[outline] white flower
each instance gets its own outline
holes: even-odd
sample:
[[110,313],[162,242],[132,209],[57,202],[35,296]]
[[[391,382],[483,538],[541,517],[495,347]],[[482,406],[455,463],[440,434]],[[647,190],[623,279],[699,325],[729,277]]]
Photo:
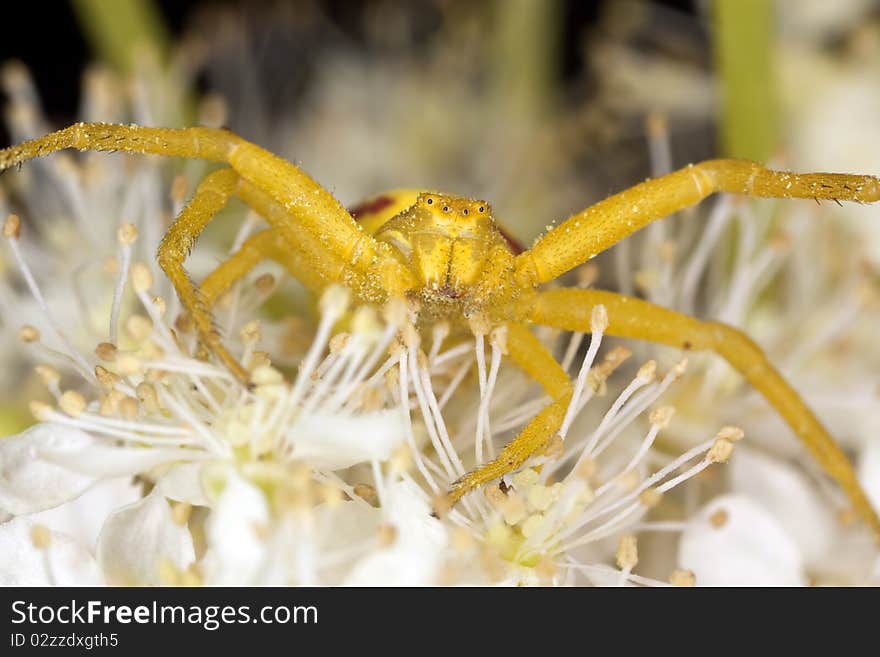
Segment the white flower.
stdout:
[[270,510],[264,495],[258,488],[232,471],[227,477],[224,488],[218,499],[206,524],[208,551],[204,561],[205,578],[207,582],[219,585],[262,584],[260,574],[269,549],[264,538],[270,530]]
[[49,585],[78,586],[99,585],[105,583],[102,573],[88,550],[63,534],[53,532],[24,518],[16,518],[0,524],[0,551],[4,556],[0,568],[0,586],[45,586]]
[[[402,307],[386,310],[394,322],[381,322],[371,308],[356,309],[349,334],[332,334],[332,328],[348,309],[348,293],[332,286],[321,299],[321,318],[295,377],[289,385],[265,359],[256,360],[253,392],[246,391],[223,368],[191,358],[188,344],[172,340],[160,306],[136,266],[131,280],[113,288],[119,296],[131,288],[138,305],[118,305],[127,346],[80,352],[60,339],[57,349],[88,384],[78,392],[62,389],[63,374],[44,365],[42,375],[58,406],[39,403],[32,407],[43,422],[0,443],[0,503],[12,515],[29,514],[72,501],[98,483],[133,475],[153,488],[147,496],[121,508],[108,508],[95,552],[104,579],[111,583],[311,584],[548,583],[601,582],[613,556],[602,544],[637,526],[663,494],[717,461],[717,445],[730,443],[726,437],[709,439],[676,459],[655,452],[654,441],[671,418],[671,409],[655,409],[645,434],[633,425],[683,373],[683,363],[659,379],[651,361],[592,422],[582,416],[604,392],[612,372],[627,358],[625,350],[615,349],[596,365],[605,320],[600,309],[562,434],[554,453],[536,457],[530,466],[482,494],[471,495],[441,520],[431,511],[449,484],[515,434],[546,401],[528,397],[536,387],[502,370],[501,334],[444,347],[444,331],[435,332],[429,355],[424,353]],[[246,324],[237,347],[246,363],[262,338],[263,328]],[[445,422],[444,407],[473,408],[454,428]],[[197,558],[192,537],[196,524],[205,530],[206,552]],[[632,564],[616,575],[618,583],[653,583],[632,573]],[[477,368],[480,393],[476,398],[464,378],[472,367]],[[35,280],[23,256],[18,258],[25,276]],[[270,324],[264,334],[281,339]]]
[[[211,358],[203,359],[173,292],[152,259],[161,233],[157,217],[180,210],[188,186],[178,177],[170,200],[158,163],[125,158],[126,167],[109,165],[104,154],[77,162],[56,157],[33,164],[46,178],[21,184],[26,215],[21,237],[8,240],[0,282],[5,337],[4,362],[36,364],[43,388],[31,406],[40,423],[0,442],[0,510],[13,518],[0,525],[0,539],[20,552],[0,575],[12,583],[395,585],[459,584],[653,585],[738,583],[801,584],[813,581],[866,582],[873,553],[860,544],[856,568],[839,568],[838,517],[804,469],[752,451],[736,455],[727,478],[713,465],[726,461],[742,432],[721,421],[731,416],[749,423],[749,440],[762,446],[780,425],[726,368],[697,355],[685,380],[680,354],[667,351],[630,369],[627,349],[606,343],[600,310],[588,339],[577,333],[560,346],[553,331],[538,331],[549,347],[563,346],[565,369],[578,369],[576,388],[560,435],[521,468],[446,509],[441,502],[451,482],[498,452],[547,402],[538,385],[507,366],[500,332],[450,342],[443,323],[419,336],[403,302],[384,308],[352,308],[346,290],[331,286],[321,298],[314,326],[307,321],[300,289],[287,285],[280,268],[268,264],[238,285],[214,308],[226,343],[253,375],[254,390],[245,389]],[[619,281],[662,304],[708,314],[748,328],[776,353],[795,342],[784,368],[800,373],[809,399],[821,409],[839,403],[833,337],[850,334],[859,306],[833,286],[811,277],[815,232],[795,216],[791,242],[757,240],[753,208],[723,198],[708,217],[706,233],[646,230],[636,278]],[[869,414],[838,409],[867,481],[877,480]],[[791,243],[798,305],[758,303]],[[722,275],[712,251],[735,220],[741,237],[732,273]],[[199,280],[227,251],[203,239],[186,265]],[[819,301],[837,310],[829,326],[817,321],[813,340],[791,340]],[[88,529],[71,540],[63,535],[86,504],[94,512]],[[861,396],[872,365],[846,362],[862,373],[847,391]],[[271,294],[293,319],[277,320],[261,309]],[[247,216],[235,238],[233,250],[255,229],[256,220]],[[91,240],[87,254],[67,246],[80,234]],[[34,219],[45,219],[45,235],[36,236]],[[419,90],[395,98],[399,109]],[[317,115],[315,122],[335,128],[338,123]],[[118,489],[118,499],[97,493]],[[13,101],[26,106],[21,88]],[[61,200],[45,191],[63,189]]]
[[46,422],[34,426],[20,434],[0,441],[0,511],[13,515],[19,515],[51,508],[74,499],[100,480],[135,474],[163,463],[194,458],[191,450],[168,448],[145,449],[119,446],[74,427],[60,423]]
[[716,498],[690,520],[681,537],[678,556],[679,564],[695,573],[698,584],[708,586],[801,586],[806,583],[803,560],[797,545],[771,514],[749,498],[739,495],[731,494]]
[[162,566],[167,564],[179,571],[185,570],[195,560],[192,537],[187,525],[176,522],[167,500],[157,490],[138,501],[115,511],[106,519],[98,539],[97,559],[108,582],[117,585],[155,585],[161,583]]
[[829,557],[828,553],[834,544],[835,518],[828,503],[816,490],[801,472],[780,460],[761,455],[754,450],[743,449],[732,462],[729,469],[732,489],[741,492],[769,512],[797,545],[802,561],[808,565],[819,565]]
[[385,491],[382,508],[390,545],[383,546],[356,562],[343,584],[354,586],[422,586],[436,583],[436,577],[442,565],[445,549],[449,540],[447,529],[440,520],[433,517],[429,498],[412,481],[404,480],[393,484]]
[[105,520],[116,509],[139,500],[143,495],[143,487],[136,484],[130,476],[99,481],[76,499],[44,511],[29,514],[25,516],[30,522],[38,524],[58,533],[63,534],[78,542],[81,546],[89,551],[94,552],[99,534]]

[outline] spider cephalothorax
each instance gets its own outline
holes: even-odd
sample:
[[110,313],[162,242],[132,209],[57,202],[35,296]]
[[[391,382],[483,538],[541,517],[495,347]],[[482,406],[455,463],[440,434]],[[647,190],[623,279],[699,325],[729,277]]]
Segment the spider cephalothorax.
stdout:
[[[419,301],[419,316],[427,322],[440,317],[458,324],[463,319],[491,308],[503,314],[504,308],[514,300],[511,286],[499,286],[499,280],[504,280],[503,272],[510,272],[514,269],[515,250],[492,216],[492,208],[486,201],[439,193],[399,190],[364,203],[356,213],[361,217],[369,216],[376,240],[390,245],[394,257],[409,270],[415,280],[413,286],[405,290],[406,296]],[[404,209],[392,215],[396,208],[413,199]],[[398,200],[383,207],[381,199]]]
[[465,297],[484,271],[486,261],[492,251],[506,251],[505,242],[495,227],[487,203],[448,195],[421,193],[411,206],[384,224],[375,234],[377,240],[391,244],[395,250],[395,256],[410,269],[426,292],[447,299],[458,299]]
[[[550,401],[495,458],[453,483],[447,497],[451,504],[472,490],[523,465],[528,458],[546,448],[562,426],[573,392],[570,378],[528,327],[533,323],[574,331],[590,331],[593,311],[602,305],[607,312],[606,334],[656,342],[687,350],[711,350],[726,359],[781,415],[823,468],[842,486],[856,509],[880,538],[880,519],[865,495],[848,460],[823,425],[752,340],[738,330],[717,322],[703,321],[630,297],[600,290],[539,288],[653,221],[695,204],[717,191],[757,196],[874,202],[880,199],[880,180],[870,176],[824,173],[798,174],[768,170],[757,163],[740,160],[709,160],[644,182],[574,214],[523,251],[510,241],[492,218],[488,203],[443,194],[405,190],[383,194],[350,213],[327,191],[296,166],[227,131],[200,127],[177,129],[81,123],[0,152],[0,170],[64,148],[135,152],[204,159],[227,165],[207,175],[163,239],[157,256],[209,350],[244,384],[250,373],[226,350],[215,329],[210,309],[213,301],[263,259],[275,259],[292,275],[316,291],[331,283],[343,283],[362,303],[383,303],[396,297],[418,301],[420,324],[441,319],[465,326],[465,319],[481,314],[480,329],[504,327],[509,358],[542,385]],[[233,195],[240,197],[271,226],[248,240],[197,287],[188,276],[182,264],[204,227]]]

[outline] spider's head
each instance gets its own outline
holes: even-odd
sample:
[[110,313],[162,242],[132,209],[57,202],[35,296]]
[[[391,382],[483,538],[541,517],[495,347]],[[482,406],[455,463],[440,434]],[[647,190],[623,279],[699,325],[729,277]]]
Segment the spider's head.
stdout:
[[467,289],[478,280],[484,268],[485,261],[497,233],[491,217],[491,207],[484,201],[468,199],[451,195],[425,192],[418,195],[414,204],[380,229],[375,237],[394,245],[426,288],[454,298],[464,295]]
[[491,208],[485,201],[468,199],[450,195],[430,193],[421,193],[411,210],[415,220],[410,235],[413,251],[412,261],[426,286],[451,296],[459,296],[479,278],[492,241],[492,229]]

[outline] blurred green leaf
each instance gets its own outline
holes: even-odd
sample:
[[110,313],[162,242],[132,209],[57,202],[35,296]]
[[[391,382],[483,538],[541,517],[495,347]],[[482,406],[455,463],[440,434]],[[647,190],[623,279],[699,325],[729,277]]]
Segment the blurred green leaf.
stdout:
[[713,29],[715,64],[720,84],[722,107],[722,120],[720,128],[720,145],[724,156],[747,158],[765,162],[776,144],[778,120],[773,49],[773,3],[769,0],[715,0],[713,8]]
[[87,38],[96,56],[121,74],[128,74],[134,70],[138,52],[150,48],[164,59],[167,55],[169,47],[169,34],[159,11],[151,0],[71,0],[74,11]]
[[495,76],[498,82],[498,96],[510,110],[533,116],[542,112],[553,104],[558,79],[559,55],[558,49],[562,15],[560,2],[556,0],[498,0],[493,7],[497,16],[497,24],[493,32],[491,44]]

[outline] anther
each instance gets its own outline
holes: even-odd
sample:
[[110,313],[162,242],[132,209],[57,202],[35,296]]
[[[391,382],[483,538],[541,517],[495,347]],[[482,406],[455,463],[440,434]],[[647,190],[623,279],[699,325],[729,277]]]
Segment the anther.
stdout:
[[625,535],[620,537],[616,556],[616,560],[618,567],[624,570],[631,570],[637,565],[638,561],[637,541],[635,535]]
[[148,290],[153,284],[153,276],[148,266],[142,262],[135,262],[131,268],[130,275],[133,284],[136,291],[141,292]]
[[109,362],[115,360],[117,349],[112,343],[107,342],[103,342],[98,344],[95,350],[96,355],[102,360]]
[[19,340],[26,343],[32,343],[38,341],[40,338],[40,332],[35,327],[26,324],[19,329],[18,336]]
[[39,550],[43,550],[48,549],[51,543],[51,532],[43,525],[38,524],[33,526],[31,530],[31,540],[34,547]]
[[72,390],[68,390],[63,393],[59,401],[59,406],[63,412],[73,417],[80,415],[86,408],[86,402],[83,396],[79,393]]
[[729,459],[733,451],[734,447],[733,443],[729,439],[718,437],[708,452],[706,458],[711,463],[726,463]]
[[695,586],[696,582],[695,574],[689,570],[678,569],[673,571],[669,578],[669,582],[672,586],[681,587],[691,587]]
[[18,239],[20,235],[21,225],[19,216],[14,214],[9,214],[4,223],[2,231],[4,237],[9,238]]
[[727,440],[731,442],[736,442],[740,440],[744,437],[744,432],[741,428],[734,426],[725,426],[718,432],[717,437],[718,438]]
[[60,373],[51,366],[43,365],[36,365],[35,371],[42,381],[45,386],[49,387],[56,386],[60,381]]
[[117,239],[120,244],[125,245],[131,245],[136,241],[138,232],[135,226],[130,223],[123,223],[117,231]]

